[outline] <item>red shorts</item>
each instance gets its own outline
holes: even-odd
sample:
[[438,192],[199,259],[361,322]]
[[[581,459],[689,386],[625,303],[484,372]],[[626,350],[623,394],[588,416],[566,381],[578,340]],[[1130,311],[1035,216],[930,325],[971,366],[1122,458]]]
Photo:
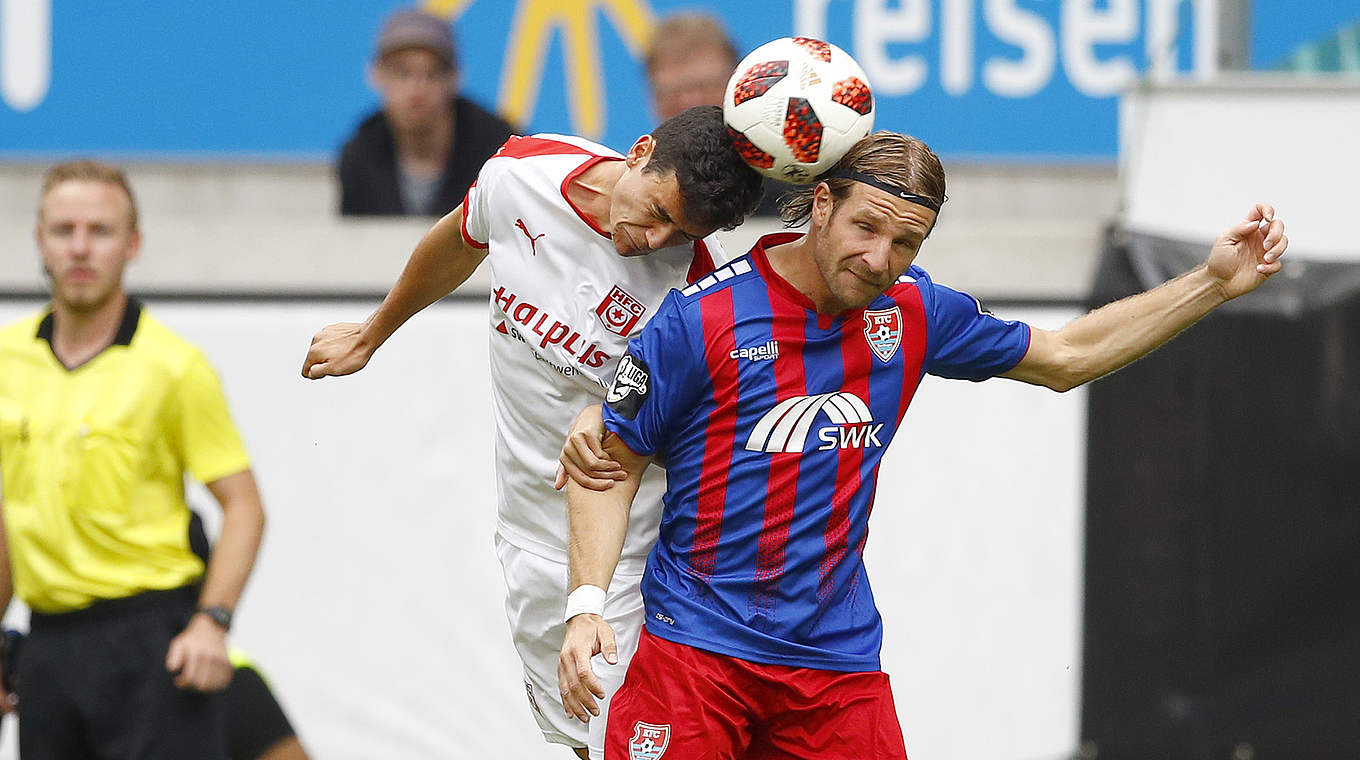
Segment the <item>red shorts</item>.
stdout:
[[624,683],[612,699],[605,743],[605,760],[807,760],[906,760],[906,753],[887,675],[881,672],[848,672],[759,664],[682,645],[653,636],[644,628],[636,655],[631,660]]

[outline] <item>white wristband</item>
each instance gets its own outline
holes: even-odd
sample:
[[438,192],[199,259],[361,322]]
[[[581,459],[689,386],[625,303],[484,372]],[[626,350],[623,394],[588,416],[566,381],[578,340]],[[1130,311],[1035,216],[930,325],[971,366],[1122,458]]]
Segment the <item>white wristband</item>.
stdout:
[[593,614],[602,616],[606,594],[605,590],[597,586],[591,585],[581,585],[571,592],[567,599],[564,621],[568,621],[573,617],[579,614]]

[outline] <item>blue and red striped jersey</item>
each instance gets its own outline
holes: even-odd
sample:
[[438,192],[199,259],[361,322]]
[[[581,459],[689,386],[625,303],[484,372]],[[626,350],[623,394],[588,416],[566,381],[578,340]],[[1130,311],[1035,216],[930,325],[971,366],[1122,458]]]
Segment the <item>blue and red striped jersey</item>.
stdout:
[[845,671],[879,670],[881,623],[862,560],[879,464],[924,373],[978,381],[1009,370],[1023,358],[1029,343],[1029,326],[992,317],[972,297],[935,284],[915,266],[866,308],[834,316],[817,314],[810,300],[771,270],[764,248],[793,240],[797,234],[766,235],[750,252],[682,291],[672,291],[621,362],[604,411],[606,426],[636,452],[664,459],[668,480],[659,539],[650,554],[642,585],[649,631],[668,640],[756,662]]

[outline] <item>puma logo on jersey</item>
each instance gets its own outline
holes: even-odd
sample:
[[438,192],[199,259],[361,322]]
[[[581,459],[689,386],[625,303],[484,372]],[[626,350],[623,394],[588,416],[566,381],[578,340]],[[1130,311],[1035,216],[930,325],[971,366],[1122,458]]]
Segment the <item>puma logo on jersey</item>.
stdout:
[[528,239],[531,244],[531,255],[536,255],[536,240],[545,236],[547,233],[542,233],[536,236],[532,235],[521,218],[517,218],[515,224],[523,233]]
[[876,423],[866,403],[849,391],[788,398],[765,413],[754,427],[745,445],[745,450],[770,453],[802,453],[809,440],[812,426],[820,414],[833,424],[818,429],[816,438],[823,443],[815,450],[822,451],[837,449],[881,447],[882,423]]

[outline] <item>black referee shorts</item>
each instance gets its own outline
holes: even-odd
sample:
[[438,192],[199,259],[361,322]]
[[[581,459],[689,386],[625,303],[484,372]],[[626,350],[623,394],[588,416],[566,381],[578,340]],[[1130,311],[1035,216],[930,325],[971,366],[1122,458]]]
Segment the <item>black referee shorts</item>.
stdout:
[[182,631],[194,611],[198,589],[188,587],[99,602],[76,612],[55,615],[34,613],[19,667],[20,755],[26,760],[82,760],[89,758],[128,760],[228,760],[220,696],[178,689],[164,664],[171,639]]
[[278,702],[259,672],[249,664],[235,667],[232,680],[223,695],[226,715],[226,734],[231,760],[254,760],[283,739],[294,736],[295,732]]

